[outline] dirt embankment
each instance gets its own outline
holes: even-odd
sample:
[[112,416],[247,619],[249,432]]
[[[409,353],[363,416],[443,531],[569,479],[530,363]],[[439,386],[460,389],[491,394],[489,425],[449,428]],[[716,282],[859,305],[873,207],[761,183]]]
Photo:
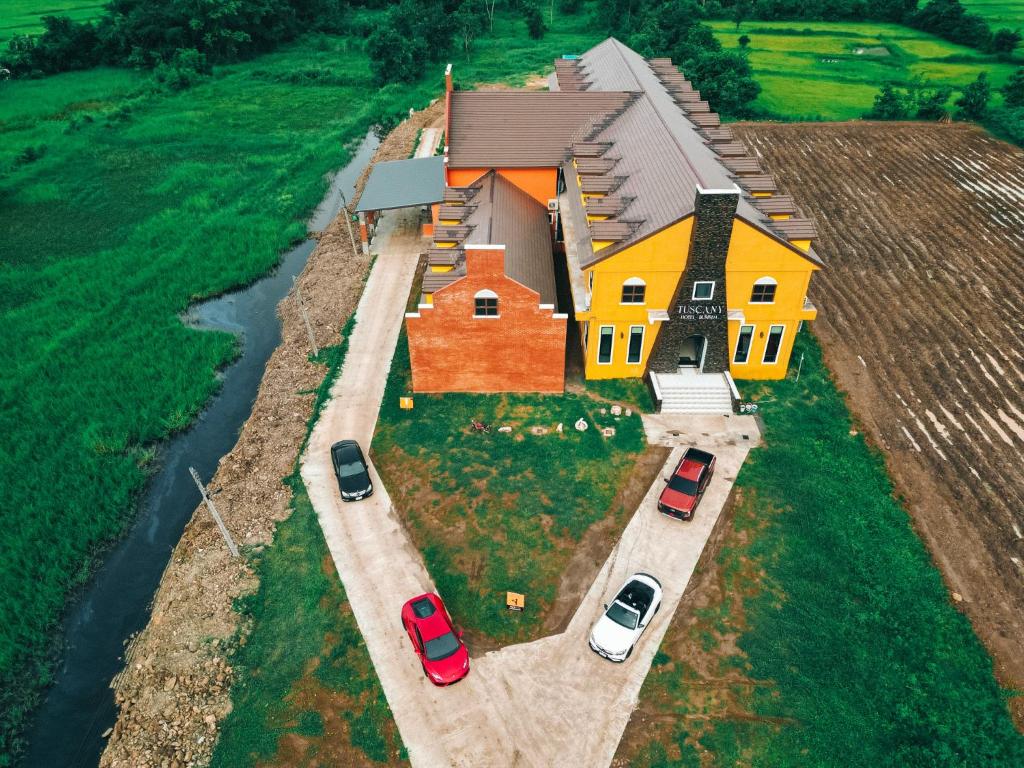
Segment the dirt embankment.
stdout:
[[[233,600],[255,590],[259,582],[244,557],[232,561],[208,512],[199,506],[174,551],[154,599],[151,620],[127,649],[125,670],[113,682],[120,714],[99,765],[130,768],[204,765],[209,762],[222,718],[230,711],[231,658],[240,616],[232,609]],[[219,511],[239,544],[258,547],[271,543],[276,524],[289,514],[290,492],[281,480],[292,470],[313,406],[313,390],[324,377],[324,368],[308,361],[309,341],[294,296],[289,296],[277,307],[282,320],[282,342],[268,362],[252,412],[235,447],[223,459],[210,485]],[[369,267],[369,258],[352,250],[345,220],[339,217],[323,232],[298,281],[319,347],[338,343],[341,328],[356,308]],[[373,160],[408,158],[420,129],[436,121],[443,106],[438,103],[403,122],[385,139]],[[363,186],[368,171],[361,176],[356,189]]]

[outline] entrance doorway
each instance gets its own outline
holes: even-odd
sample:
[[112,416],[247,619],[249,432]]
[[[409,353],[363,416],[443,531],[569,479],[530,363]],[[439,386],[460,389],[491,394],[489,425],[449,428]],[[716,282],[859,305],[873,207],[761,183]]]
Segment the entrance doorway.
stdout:
[[683,340],[679,350],[678,368],[680,373],[691,372],[700,373],[703,365],[706,346],[706,338],[700,335],[692,335]]

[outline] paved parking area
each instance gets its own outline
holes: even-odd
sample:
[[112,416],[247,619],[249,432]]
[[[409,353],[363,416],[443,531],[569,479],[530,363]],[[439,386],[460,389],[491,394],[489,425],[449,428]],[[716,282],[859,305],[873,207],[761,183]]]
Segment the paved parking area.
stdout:
[[[474,659],[468,679],[442,690],[427,681],[400,625],[400,608],[407,598],[435,589],[418,551],[413,546],[376,472],[370,468],[376,491],[372,498],[353,504],[342,504],[329,460],[329,444],[343,438],[355,438],[367,449],[372,437],[421,242],[416,231],[416,213],[386,215],[378,230],[378,257],[361,300],[345,363],[302,459],[302,475],[354,613],[414,767],[583,766],[594,768],[609,765],[658,647],[727,498],[742,462],[756,442],[756,425],[750,417],[732,417],[725,427],[688,421],[691,417],[674,415],[670,424],[657,417],[646,425],[651,438],[682,441],[687,434],[714,448],[719,465],[694,522],[683,523],[660,516],[654,505],[662,482],[653,483],[564,633],[529,643],[510,646]],[[637,570],[650,573],[662,581],[663,607],[626,663],[614,665],[588,650],[589,628],[625,578]],[[677,446],[666,464],[666,475],[683,450]]]

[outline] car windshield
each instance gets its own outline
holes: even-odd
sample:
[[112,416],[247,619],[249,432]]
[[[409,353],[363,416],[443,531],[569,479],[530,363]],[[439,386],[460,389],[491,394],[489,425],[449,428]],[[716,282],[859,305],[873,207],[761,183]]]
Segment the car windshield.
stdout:
[[639,618],[638,612],[618,602],[614,602],[609,608],[607,612],[607,616],[616,623],[630,630],[636,629]]
[[342,463],[338,468],[338,474],[342,477],[351,477],[359,475],[363,473],[364,469],[361,463],[357,461],[354,461],[350,463]]
[[678,475],[673,475],[668,484],[669,488],[680,493],[691,496],[695,496],[697,492],[697,482],[681,477]]
[[425,642],[424,652],[428,660],[433,661],[444,659],[454,654],[460,647],[459,641],[453,632],[449,632],[431,640]]

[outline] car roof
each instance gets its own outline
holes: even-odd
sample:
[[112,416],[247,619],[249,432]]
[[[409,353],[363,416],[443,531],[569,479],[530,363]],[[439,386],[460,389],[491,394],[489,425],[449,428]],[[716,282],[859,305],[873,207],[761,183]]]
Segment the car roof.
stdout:
[[676,474],[686,479],[695,480],[699,478],[701,472],[706,465],[700,462],[685,457],[676,473]]
[[617,596],[616,600],[638,611],[643,611],[648,607],[653,599],[655,593],[653,587],[640,580],[635,575],[626,583]]
[[[452,627],[449,625],[443,603],[438,596],[431,594],[424,594],[409,601],[408,605],[414,622],[424,642],[440,636],[452,631]],[[428,606],[434,610],[427,611]]]

